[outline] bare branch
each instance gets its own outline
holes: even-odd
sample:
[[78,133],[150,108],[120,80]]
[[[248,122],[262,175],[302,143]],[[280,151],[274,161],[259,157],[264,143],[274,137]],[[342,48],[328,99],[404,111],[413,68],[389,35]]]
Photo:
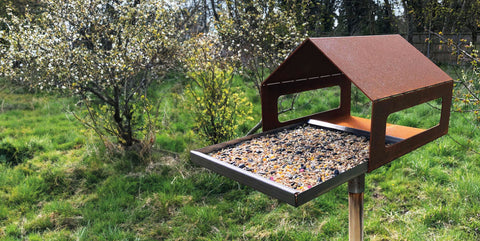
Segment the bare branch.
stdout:
[[[455,43],[456,49],[466,56],[472,60],[474,60],[478,62],[480,62],[480,59],[473,56],[464,49],[462,48],[460,43]],[[445,36],[441,35],[438,33],[432,31],[428,31],[432,34],[439,38],[443,41],[445,42],[449,42],[449,41]]]

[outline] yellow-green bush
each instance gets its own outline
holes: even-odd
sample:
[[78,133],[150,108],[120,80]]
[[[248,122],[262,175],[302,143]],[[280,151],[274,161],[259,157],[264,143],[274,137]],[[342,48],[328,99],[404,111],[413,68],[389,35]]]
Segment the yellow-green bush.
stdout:
[[198,130],[201,136],[211,143],[217,143],[228,140],[234,136],[239,125],[249,118],[252,106],[248,101],[244,94],[232,85],[232,81],[235,73],[234,64],[237,56],[228,52],[218,40],[217,36],[211,35],[200,35],[191,40],[189,43],[185,64],[188,76],[192,80],[186,89],[187,99],[188,105],[195,118],[195,126]]

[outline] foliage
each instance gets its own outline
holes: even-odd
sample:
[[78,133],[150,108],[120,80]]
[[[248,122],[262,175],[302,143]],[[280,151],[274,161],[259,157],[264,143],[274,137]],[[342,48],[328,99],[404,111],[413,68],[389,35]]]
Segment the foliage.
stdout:
[[169,5],[167,1],[112,1],[108,0],[70,1],[52,1],[44,1],[45,8],[40,17],[34,16],[27,11],[23,19],[10,13],[10,20],[3,19],[8,25],[8,31],[1,31],[0,36],[9,42],[0,49],[1,73],[17,83],[39,90],[59,90],[79,97],[86,110],[77,116],[84,124],[92,128],[108,143],[109,137],[115,137],[122,146],[127,147],[140,143],[142,139],[144,144],[151,145],[153,141],[151,132],[154,125],[152,118],[152,106],[147,96],[147,90],[152,80],[161,77],[173,64],[177,43],[176,39],[179,32],[175,29],[174,18],[175,8]]
[[457,87],[454,93],[454,109],[461,112],[472,112],[475,116],[477,121],[480,122],[480,71],[478,50],[473,48],[472,44],[466,46],[471,52],[466,54],[462,54],[458,57],[465,57],[467,61],[471,65],[470,68],[462,69],[455,84]]
[[467,43],[466,39],[462,39],[458,42],[456,42],[452,39],[446,38],[441,31],[440,33],[433,33],[437,38],[441,39],[441,42],[451,49],[453,55],[458,56],[458,65],[455,69],[456,80],[454,85],[455,87],[453,94],[453,111],[464,113],[472,113],[478,123],[480,120],[480,68],[479,64],[480,60],[479,55],[479,50],[471,43]]
[[[222,44],[224,44],[229,52],[239,53],[239,72],[245,80],[252,84],[260,96],[260,87],[262,82],[273,70],[277,68],[280,64],[300,42],[304,40],[306,36],[306,23],[296,22],[302,18],[297,18],[298,14],[302,14],[306,12],[303,6],[296,8],[287,8],[282,5],[281,1],[272,0],[262,1],[257,0],[247,1],[235,1],[227,0],[224,4],[220,5],[214,23],[215,29],[220,37]],[[261,126],[261,119],[247,134],[255,133]],[[295,97],[289,100],[295,101]]]
[[374,16],[377,16],[380,21],[382,18],[378,10],[378,6],[375,1],[365,0],[359,0],[357,1],[341,1],[341,6],[339,9],[339,17],[343,30],[342,32],[348,35],[369,34],[376,34],[376,25],[377,21],[375,21]]
[[[255,16],[260,16],[273,24],[285,23],[288,28],[289,22],[285,22],[284,18],[270,18],[269,14],[274,13],[280,15],[287,13],[289,19],[294,21],[295,27],[313,37],[344,35],[382,34],[403,33],[409,41],[413,41],[413,33],[431,30],[436,32],[441,31],[448,33],[470,33],[476,43],[479,27],[480,3],[475,0],[442,0],[438,1],[422,0],[403,0],[399,1],[385,0],[378,1],[368,0],[269,0],[265,1],[251,0],[247,1],[219,0],[201,1],[192,0],[183,2],[185,12],[192,19],[190,29],[199,32],[208,32],[213,30],[211,21],[213,18],[216,23],[224,24],[225,20],[231,18],[242,23],[244,18],[251,18],[251,25],[245,25],[246,29],[256,30],[258,26],[255,22]],[[258,34],[253,30],[250,35]],[[241,23],[235,27],[241,27]]]
[[223,44],[231,51],[239,53],[243,74],[245,78],[252,82],[259,92],[261,83],[289,54],[306,36],[301,27],[302,23],[297,23],[292,10],[281,8],[278,2],[273,0],[261,1],[257,0],[247,1],[232,1],[228,0],[219,14],[219,21],[215,22],[218,32]]
[[308,34],[308,36],[314,36],[314,37],[327,35],[331,35],[335,30],[335,21],[338,17],[337,10],[338,1],[334,0],[326,0],[328,1],[320,0],[281,0],[280,3],[281,8],[286,10],[296,18],[297,27],[298,27]]
[[251,112],[251,105],[242,93],[237,90],[232,84],[235,73],[233,65],[237,56],[231,52],[228,52],[215,35],[200,35],[190,40],[190,44],[186,50],[187,54],[185,61],[188,75],[192,81],[185,91],[190,97],[189,105],[190,105],[195,117],[195,126],[199,130],[201,135],[207,139],[210,143],[217,143],[228,140],[234,136],[239,125],[246,120]]
[[437,32],[442,32],[446,34],[455,33],[453,34],[466,33],[470,33],[471,39],[475,44],[478,40],[478,32],[480,28],[480,2],[475,0],[447,0],[437,1],[415,0],[402,0],[402,4],[407,27],[406,31],[408,40],[411,41],[413,32],[426,32],[430,31]]
[[26,6],[28,6],[31,8],[37,9],[42,3],[42,1],[36,0],[0,0],[0,16],[5,17],[6,17],[7,13],[6,11],[7,7],[7,6],[12,9],[14,14],[18,16],[20,16],[24,15],[26,10]]

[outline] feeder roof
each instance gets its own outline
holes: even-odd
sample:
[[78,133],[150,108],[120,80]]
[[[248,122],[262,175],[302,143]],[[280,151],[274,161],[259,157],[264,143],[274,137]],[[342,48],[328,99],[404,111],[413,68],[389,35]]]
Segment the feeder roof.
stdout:
[[364,93],[369,99],[373,101],[439,84],[444,82],[451,81],[450,77],[402,37],[398,35],[379,35],[375,36],[336,37],[322,38],[310,38],[304,41],[262,84],[267,85],[289,81],[328,76],[342,73]]

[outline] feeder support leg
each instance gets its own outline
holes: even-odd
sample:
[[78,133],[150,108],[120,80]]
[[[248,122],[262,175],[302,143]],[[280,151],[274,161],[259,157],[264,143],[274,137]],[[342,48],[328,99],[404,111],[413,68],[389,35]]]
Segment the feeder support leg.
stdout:
[[363,209],[365,178],[365,174],[356,177],[352,179],[348,182],[349,198],[349,241],[363,241]]

